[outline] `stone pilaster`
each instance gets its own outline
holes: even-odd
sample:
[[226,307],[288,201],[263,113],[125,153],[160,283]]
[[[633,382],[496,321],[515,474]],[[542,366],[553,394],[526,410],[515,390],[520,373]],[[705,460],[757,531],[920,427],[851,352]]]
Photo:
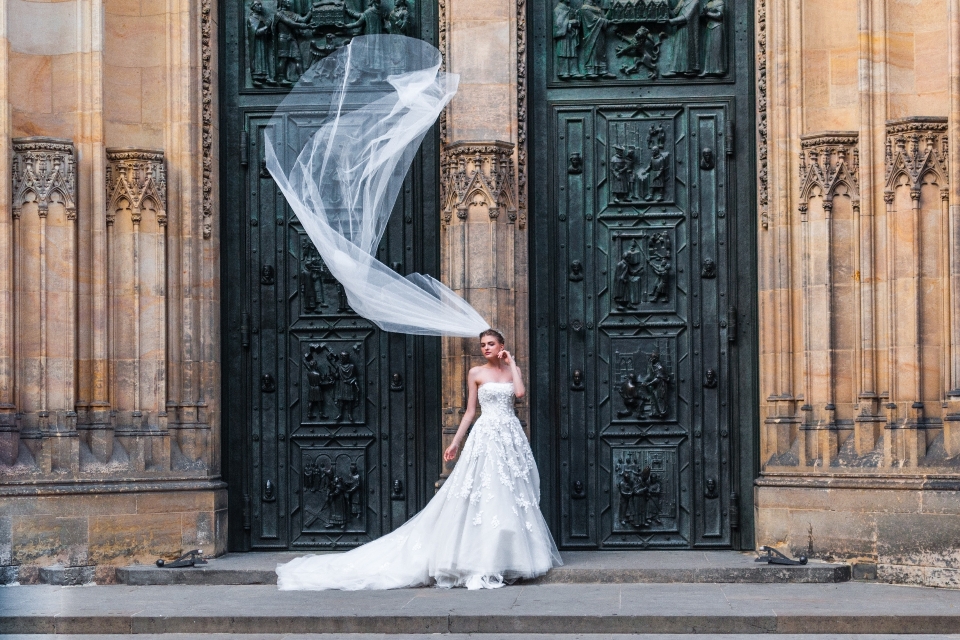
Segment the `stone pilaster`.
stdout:
[[[948,357],[951,345],[949,303],[949,254],[947,242],[949,232],[947,154],[947,119],[938,117],[914,117],[887,122],[885,151],[886,253],[886,274],[889,308],[899,310],[889,316],[888,337],[889,396],[886,400],[887,432],[884,460],[889,465],[916,466],[941,431],[941,408],[950,389]],[[958,443],[944,443],[956,456]]]
[[[518,254],[518,246],[525,242],[524,234],[518,228],[518,210],[516,204],[516,177],[513,157],[514,145],[501,141],[456,143],[445,147],[442,163],[442,196],[441,264],[444,282],[473,305],[491,324],[505,335],[508,349],[515,354],[519,364],[526,362],[526,320],[522,313],[524,308],[526,263],[525,251]],[[445,338],[443,343],[444,417],[444,447],[448,446],[465,410],[467,396],[466,377],[470,367],[483,363],[477,348],[478,338]],[[444,469],[441,478],[445,478],[451,467]]]
[[73,144],[68,140],[38,137],[14,139],[12,215],[14,222],[14,255],[15,361],[20,439],[27,442],[28,453],[22,462],[43,472],[77,472],[79,459],[75,414],[77,333],[75,321],[77,306],[77,250],[76,165]]
[[107,264],[110,317],[110,385],[114,424],[102,426],[102,442],[95,431],[90,432],[90,444],[98,463],[109,463],[113,451],[109,430],[112,425],[129,456],[132,471],[170,469],[166,390],[167,318],[166,272],[167,250],[166,174],[163,151],[107,148]]
[[849,336],[849,318],[837,312],[855,305],[852,272],[855,250],[851,228],[860,208],[858,135],[854,132],[826,132],[804,136],[801,141],[799,214],[800,218],[800,255],[803,308],[802,328],[804,373],[803,436],[801,446],[800,465],[813,460],[827,465],[837,458],[841,431],[852,427],[856,401],[850,382],[837,375],[838,366],[850,369],[855,346]]
[[[13,251],[13,223],[11,203],[12,199],[11,191],[12,179],[10,154],[0,154],[0,465],[13,466],[18,454],[19,444],[18,430],[15,419],[16,409],[14,393],[14,300],[13,277],[14,270]],[[0,3],[0,148],[10,149],[11,112],[9,97],[7,20],[7,3]]]

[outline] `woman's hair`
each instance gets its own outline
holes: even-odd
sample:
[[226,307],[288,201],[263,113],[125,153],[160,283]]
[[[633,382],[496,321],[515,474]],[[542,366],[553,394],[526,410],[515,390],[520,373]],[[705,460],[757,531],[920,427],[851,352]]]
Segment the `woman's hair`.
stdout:
[[482,340],[486,336],[491,336],[495,338],[501,345],[505,345],[505,340],[502,334],[494,329],[490,328],[482,332],[478,337]]

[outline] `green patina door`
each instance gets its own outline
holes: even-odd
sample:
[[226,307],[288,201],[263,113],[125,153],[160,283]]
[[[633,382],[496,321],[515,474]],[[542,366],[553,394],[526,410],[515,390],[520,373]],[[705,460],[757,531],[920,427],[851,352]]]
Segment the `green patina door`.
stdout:
[[752,546],[751,487],[755,469],[756,399],[754,202],[753,3],[714,0],[535,0],[529,7],[532,26],[531,129],[532,333],[536,375],[531,400],[535,446],[545,482],[543,504],[563,548],[723,548]]
[[[224,477],[229,484],[229,530],[232,549],[304,549],[353,547],[394,529],[425,504],[439,475],[439,429],[440,421],[439,340],[386,333],[355,314],[265,168],[263,139],[274,111],[304,69],[360,31],[348,28],[362,10],[361,0],[322,4],[301,0],[223,0],[220,11],[222,288]],[[409,176],[379,250],[378,258],[401,272],[438,273],[438,136],[428,136]],[[435,41],[437,20],[435,4],[398,0],[380,0],[384,28]],[[284,113],[281,126],[271,131],[283,153],[295,153],[323,121],[324,111],[307,104]]]

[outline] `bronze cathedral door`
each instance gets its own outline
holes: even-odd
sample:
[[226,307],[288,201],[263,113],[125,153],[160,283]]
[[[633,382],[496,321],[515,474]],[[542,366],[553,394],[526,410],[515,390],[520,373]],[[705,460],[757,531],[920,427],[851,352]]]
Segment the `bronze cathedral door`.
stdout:
[[[222,305],[224,476],[229,485],[229,532],[231,549],[329,549],[356,546],[395,529],[427,503],[439,474],[440,399],[439,340],[387,333],[355,314],[265,168],[263,139],[275,109],[307,67],[373,24],[355,20],[363,10],[362,0],[322,3],[299,0],[222,0],[220,4],[221,135]],[[438,273],[438,136],[428,135],[413,166],[379,250],[378,258],[401,272]],[[436,41],[436,4],[408,0],[381,0],[382,29]],[[297,153],[326,115],[314,103],[284,112],[281,126],[272,131],[282,153]]]
[[532,29],[530,100],[532,331],[535,376],[531,400],[534,444],[544,481],[543,504],[562,548],[749,548],[752,544],[751,489],[755,464],[756,401],[754,205],[753,3],[724,0],[535,0],[529,7]]

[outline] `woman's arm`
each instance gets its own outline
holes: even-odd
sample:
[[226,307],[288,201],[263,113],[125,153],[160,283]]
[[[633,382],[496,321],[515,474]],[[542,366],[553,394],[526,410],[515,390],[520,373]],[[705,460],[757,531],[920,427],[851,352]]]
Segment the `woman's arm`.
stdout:
[[456,458],[460,445],[463,441],[466,435],[467,430],[474,419],[476,414],[478,388],[476,382],[476,372],[472,368],[468,374],[468,401],[466,409],[460,424],[451,444],[445,451],[443,457],[445,461],[451,461]]
[[500,357],[510,366],[513,379],[512,381],[514,386],[514,394],[517,399],[522,398],[525,394],[525,387],[523,383],[521,374],[512,355],[508,351],[504,350],[500,352]]

